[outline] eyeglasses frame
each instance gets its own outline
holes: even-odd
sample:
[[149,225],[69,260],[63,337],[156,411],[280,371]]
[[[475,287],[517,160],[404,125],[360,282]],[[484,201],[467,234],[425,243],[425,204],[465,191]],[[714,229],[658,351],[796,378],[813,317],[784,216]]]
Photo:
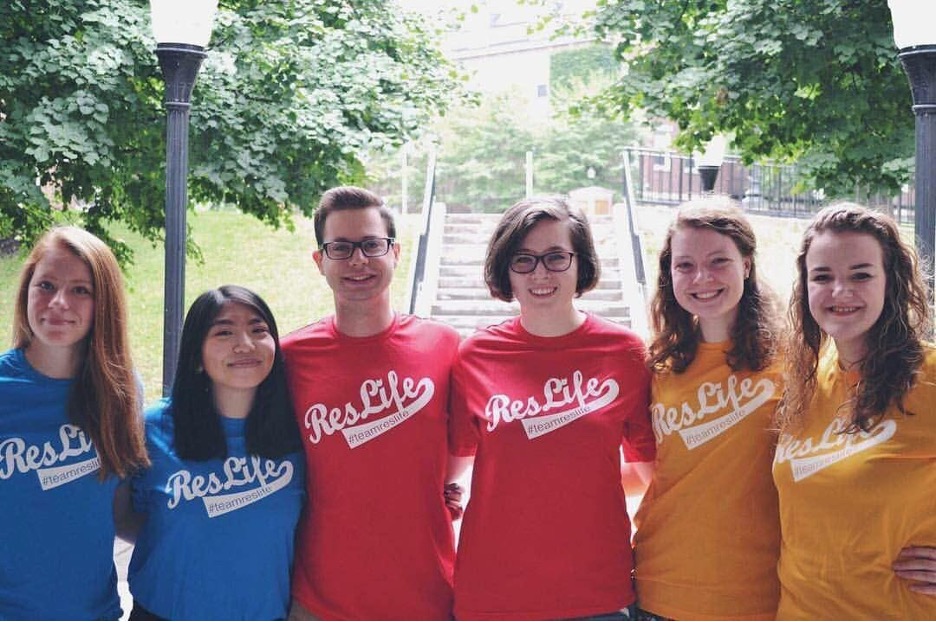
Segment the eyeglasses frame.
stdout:
[[[330,242],[323,243],[319,248],[328,258],[334,261],[342,261],[350,259],[354,256],[355,250],[359,249],[364,257],[371,258],[386,256],[396,242],[396,239],[392,237],[378,237],[376,238],[368,238],[355,242],[344,240],[337,240]],[[345,257],[332,257],[329,251],[329,247],[335,243],[350,244],[352,248],[350,253]],[[378,254],[368,254],[363,247],[365,243],[374,241],[377,240],[383,240],[387,242],[386,250]]]
[[[578,254],[571,251],[550,251],[541,255],[537,255],[530,253],[514,253],[511,257],[508,266],[509,270],[517,274],[530,274],[534,272],[541,262],[545,269],[550,272],[557,273],[567,272],[571,267],[573,258]],[[555,254],[568,255],[568,264],[564,269],[558,270],[549,268],[545,261],[546,257]],[[528,271],[519,271],[513,268],[513,259],[519,256],[531,257],[535,260],[532,268]]]

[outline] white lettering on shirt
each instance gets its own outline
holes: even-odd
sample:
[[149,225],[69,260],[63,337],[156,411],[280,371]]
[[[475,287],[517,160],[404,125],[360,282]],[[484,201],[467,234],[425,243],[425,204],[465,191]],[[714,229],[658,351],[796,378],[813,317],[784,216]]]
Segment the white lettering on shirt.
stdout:
[[[59,429],[58,439],[47,441],[41,445],[28,445],[24,439],[16,437],[0,440],[0,479],[8,479],[15,473],[36,472],[42,490],[48,490],[66,484],[98,470],[100,466],[100,460],[91,441],[80,427],[70,424],[63,424]],[[94,454],[83,461],[62,465],[68,459],[87,455]]]
[[855,433],[844,433],[850,424],[850,417],[844,414],[835,417],[817,441],[812,437],[801,440],[793,438],[790,434],[781,434],[775,455],[775,464],[790,462],[794,482],[800,481],[836,463],[887,441],[896,434],[897,426],[896,421],[889,419],[880,420],[870,431],[859,431]]
[[170,496],[167,507],[174,510],[182,501],[202,499],[208,516],[212,518],[244,507],[262,499],[287,486],[292,479],[294,471],[292,463],[286,459],[280,462],[255,456],[247,457],[229,457],[224,460],[221,473],[213,472],[195,475],[186,469],[178,470],[167,479],[166,491]]
[[[776,389],[774,382],[768,378],[761,378],[755,382],[753,378],[739,379],[732,373],[724,383],[706,382],[699,386],[696,396],[696,406],[688,401],[679,406],[666,407],[663,403],[654,403],[651,407],[651,417],[655,437],[658,445],[669,435],[677,431],[688,449],[692,450],[717,437],[739,423],[771,399]],[[727,413],[710,421],[701,422],[708,417],[724,411],[730,409]]]
[[[408,377],[400,378],[395,371],[389,371],[386,379],[367,379],[362,383],[359,393],[360,403],[347,402],[344,406],[330,407],[322,403],[315,403],[307,409],[304,416],[304,424],[308,432],[307,439],[315,445],[325,436],[341,431],[348,444],[352,449],[372,440],[393,429],[427,406],[434,395],[434,384],[431,378],[425,377],[419,380]],[[375,421],[367,421],[377,417],[382,417]]]
[[609,378],[602,381],[597,378],[585,378],[581,371],[577,370],[572,373],[571,378],[550,378],[544,384],[542,402],[533,396],[526,399],[512,400],[508,395],[496,394],[490,397],[485,408],[485,417],[488,431],[494,431],[501,422],[508,423],[520,419],[529,440],[555,431],[577,420],[582,417],[611,403],[619,393],[619,384],[613,379]]

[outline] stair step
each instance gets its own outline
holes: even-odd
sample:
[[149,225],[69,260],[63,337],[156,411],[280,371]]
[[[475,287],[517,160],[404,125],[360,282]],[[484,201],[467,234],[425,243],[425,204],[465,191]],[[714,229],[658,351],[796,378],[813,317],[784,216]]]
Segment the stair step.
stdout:
[[[436,297],[438,301],[461,300],[482,300],[490,297],[489,292],[487,288],[471,287],[440,287]],[[621,301],[622,295],[620,289],[605,288],[607,289],[595,289],[585,294],[582,299],[587,300]]]
[[[443,250],[443,256],[441,257],[440,266],[444,267],[449,266],[455,266],[476,265],[480,269],[484,261],[484,253],[479,255],[474,252],[462,252],[465,247],[448,247]],[[602,257],[599,253],[599,259],[602,270],[618,268],[621,262],[619,258],[615,256],[606,256]]]
[[[466,289],[471,288],[486,294],[488,290],[486,285],[483,280],[483,276],[480,269],[478,270],[463,274],[453,274],[440,277],[437,290],[440,294],[445,291],[451,289]],[[622,281],[616,274],[612,279],[612,275],[604,273],[602,277],[595,289],[596,290],[621,290],[623,285]]]
[[[446,223],[443,233],[446,241],[462,241],[461,238],[466,238],[467,241],[483,240],[485,243],[489,240],[496,228],[496,224],[474,223],[456,224]],[[592,226],[592,234],[595,239],[604,239],[615,234],[615,228],[611,222]]]
[[[508,309],[519,311],[519,307],[515,301],[509,304],[493,299],[486,300],[436,300],[432,307],[431,316],[436,317],[440,315],[484,315],[509,313]],[[590,311],[605,316],[631,317],[631,306],[620,300],[611,301],[596,299],[589,299],[584,297],[576,301],[576,306],[583,310]]]

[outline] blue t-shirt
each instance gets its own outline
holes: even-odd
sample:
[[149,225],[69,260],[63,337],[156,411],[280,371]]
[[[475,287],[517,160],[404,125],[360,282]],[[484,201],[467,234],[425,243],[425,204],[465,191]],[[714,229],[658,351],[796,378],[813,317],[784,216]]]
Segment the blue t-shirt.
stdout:
[[118,619],[121,614],[113,555],[115,531],[113,520],[113,497],[119,480],[115,476],[99,481],[99,457],[88,435],[67,421],[66,404],[72,381],[48,378],[31,367],[21,349],[12,349],[0,355],[0,619]]
[[294,544],[294,533],[304,497],[304,460],[299,452],[276,460],[247,455],[244,434],[246,419],[222,418],[228,449],[228,458],[203,461],[180,460],[173,449],[173,427],[169,400],[163,400],[146,411],[146,438],[152,467],[132,479],[133,508],[148,516],[138,537],[129,568],[129,586],[135,600],[148,611],[167,619],[226,619],[269,620],[286,618],[290,595],[290,575]]

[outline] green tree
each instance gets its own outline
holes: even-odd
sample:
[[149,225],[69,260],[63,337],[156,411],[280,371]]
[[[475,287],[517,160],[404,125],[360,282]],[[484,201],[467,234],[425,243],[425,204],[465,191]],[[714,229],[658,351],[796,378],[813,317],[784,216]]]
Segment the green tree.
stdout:
[[[364,174],[360,153],[404,142],[461,93],[462,78],[442,56],[423,20],[397,10],[391,0],[229,0],[222,1],[208,54],[196,84],[191,115],[189,196],[193,203],[233,205],[271,225],[290,225],[291,210],[311,213],[320,193],[332,184],[362,181]],[[154,242],[160,238],[164,219],[165,118],[162,81],[149,28],[148,2],[141,0],[5,0],[0,5],[0,146],[0,239],[15,237],[28,244],[44,228],[61,217],[75,218],[110,240],[121,257],[128,258],[128,248],[107,236],[107,223],[122,222]]]
[[[595,184],[615,189],[621,182],[621,151],[635,142],[634,124],[628,121],[612,120],[590,108],[575,105],[581,98],[598,93],[612,81],[606,71],[583,68],[576,78],[565,72],[562,80],[550,80],[555,86],[550,92],[550,118],[540,119],[530,113],[530,101],[514,91],[484,94],[478,105],[460,107],[434,125],[440,152],[437,174],[437,194],[440,200],[477,211],[500,212],[524,195],[526,179],[526,153],[533,151],[534,193],[566,193],[575,188]],[[592,180],[587,175],[589,167],[596,173]]]
[[[611,120],[592,107],[577,105],[580,100],[608,88],[611,78],[603,71],[587,75],[583,78],[569,78],[564,86],[556,86],[551,95],[554,106],[550,122],[540,137],[542,155],[537,159],[536,174],[537,187],[555,192],[566,193],[573,189],[588,185],[597,185],[613,189],[619,189],[622,182],[621,155],[623,150],[637,142],[636,124],[629,121]],[[588,177],[589,172],[594,174],[593,178]]]
[[435,125],[439,146],[436,193],[440,199],[450,204],[464,205],[475,211],[499,211],[524,195],[526,151],[536,149],[535,130],[527,114],[529,102],[513,92],[486,95],[477,105],[465,105]]
[[913,120],[909,87],[896,56],[888,7],[882,0],[599,0],[594,23],[597,35],[616,44],[616,56],[628,70],[616,85],[605,92],[601,102],[616,113],[626,115],[641,107],[654,116],[674,119],[682,130],[677,143],[688,151],[700,148],[716,132],[735,136],[733,146],[748,163],[759,160],[798,161],[818,185],[833,195],[853,192],[858,183],[867,191],[895,190],[909,178],[913,148]]

